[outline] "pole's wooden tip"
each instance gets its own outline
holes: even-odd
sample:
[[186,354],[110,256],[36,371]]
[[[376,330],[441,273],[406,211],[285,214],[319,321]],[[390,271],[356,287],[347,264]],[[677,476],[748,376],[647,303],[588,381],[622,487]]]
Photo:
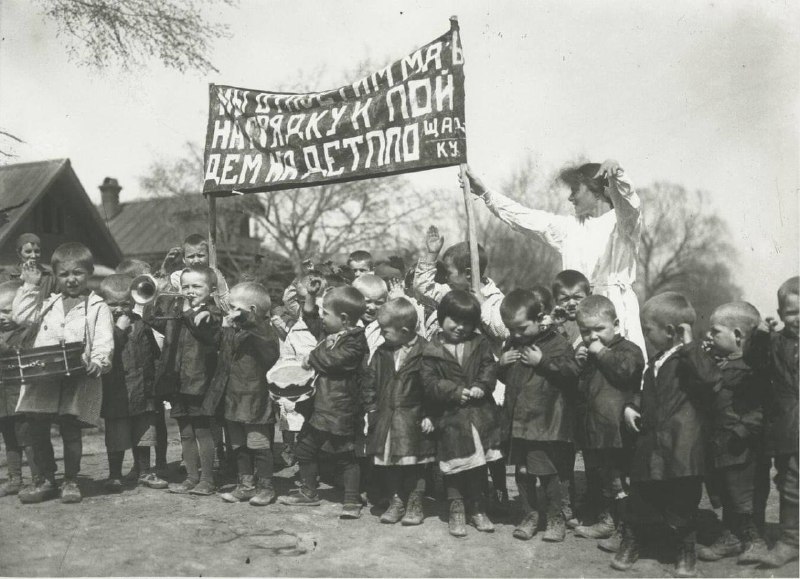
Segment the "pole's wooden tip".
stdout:
[[454,15],[449,18],[451,26],[451,28],[458,28],[458,15]]

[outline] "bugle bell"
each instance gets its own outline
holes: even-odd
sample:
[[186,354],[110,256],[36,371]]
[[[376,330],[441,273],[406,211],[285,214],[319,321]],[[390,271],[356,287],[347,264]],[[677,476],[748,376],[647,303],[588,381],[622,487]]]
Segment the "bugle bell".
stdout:
[[[180,306],[185,296],[179,292],[169,291],[161,291],[159,285],[159,280],[148,274],[143,274],[133,279],[130,285],[130,294],[134,302],[141,306],[153,304],[155,308],[156,312],[164,313],[170,310],[174,310],[180,313]],[[175,315],[159,315],[157,313],[154,319],[170,319],[176,317]],[[162,305],[165,300],[169,301],[167,305]]]

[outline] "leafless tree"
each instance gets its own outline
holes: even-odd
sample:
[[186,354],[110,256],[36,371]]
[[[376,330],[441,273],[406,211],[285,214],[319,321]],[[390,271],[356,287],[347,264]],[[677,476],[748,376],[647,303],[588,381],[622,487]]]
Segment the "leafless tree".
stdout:
[[659,182],[647,188],[641,188],[638,192],[642,202],[644,224],[639,253],[638,282],[637,295],[643,300],[668,290],[681,292],[689,297],[702,321],[706,320],[715,307],[723,303],[739,298],[741,292],[731,277],[736,264],[736,253],[731,243],[728,228],[725,222],[711,211],[707,194],[699,191],[690,194],[683,186],[671,183]]
[[193,69],[202,72],[216,71],[208,57],[211,43],[216,39],[227,35],[227,27],[208,18],[206,14],[214,5],[233,4],[234,0],[215,2],[208,0],[78,0],[36,0],[45,16],[54,21],[58,26],[59,35],[65,42],[69,56],[77,63],[101,69],[115,64],[127,69],[138,66],[147,60],[155,58],[165,66],[183,72]]

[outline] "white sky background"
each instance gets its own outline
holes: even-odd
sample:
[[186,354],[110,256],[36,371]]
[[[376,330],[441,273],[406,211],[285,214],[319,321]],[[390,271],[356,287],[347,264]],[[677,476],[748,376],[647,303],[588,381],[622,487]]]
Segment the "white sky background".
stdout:
[[[138,178],[153,160],[181,155],[185,141],[204,141],[209,82],[269,90],[288,84],[298,71],[327,70],[318,89],[333,88],[351,80],[340,75],[365,57],[384,65],[447,31],[451,14],[459,15],[466,61],[468,146],[470,162],[489,185],[497,184],[528,154],[535,155],[548,171],[581,154],[598,162],[610,156],[619,160],[638,185],[666,180],[709,192],[715,209],[727,220],[741,261],[734,275],[748,299],[766,314],[775,311],[775,291],[782,281],[798,272],[798,101],[800,78],[800,4],[791,0],[703,2],[693,0],[653,1],[447,2],[263,2],[243,0],[238,8],[221,8],[218,15],[232,26],[233,37],[216,42],[212,60],[221,73],[208,76],[167,71],[155,62],[146,70],[97,72],[71,64],[51,22],[44,22],[28,0],[1,0],[0,11],[0,127],[22,137],[28,143],[15,147],[21,161],[68,157],[91,197],[100,199],[96,187],[106,175],[120,179],[123,201],[139,196]],[[411,175],[417,187],[449,187],[459,196],[455,168]]]

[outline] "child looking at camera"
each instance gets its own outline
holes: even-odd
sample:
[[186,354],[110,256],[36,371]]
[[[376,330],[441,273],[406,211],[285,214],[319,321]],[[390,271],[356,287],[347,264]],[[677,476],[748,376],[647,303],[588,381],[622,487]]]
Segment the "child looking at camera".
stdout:
[[[110,371],[114,346],[112,313],[100,296],[88,289],[89,278],[94,269],[94,259],[88,248],[79,243],[64,243],[52,254],[51,265],[60,291],[39,304],[41,272],[37,264],[24,264],[22,270],[23,285],[16,294],[12,308],[15,320],[21,323],[39,323],[39,329],[33,347],[56,345],[62,342],[84,342],[83,361],[86,367],[85,375],[56,378],[48,382],[29,382],[22,389],[17,410],[28,415],[37,471],[37,483],[18,496],[23,503],[32,503],[54,498],[59,492],[63,503],[78,503],[82,497],[77,481],[82,453],[82,429],[99,426],[102,394],[101,375]],[[56,465],[50,431],[52,423],[58,424],[64,447],[64,480],[59,490],[55,482]]]
[[483,532],[494,532],[494,526],[485,513],[483,494],[488,464],[502,459],[501,445],[501,431],[498,413],[492,395],[496,382],[496,367],[491,344],[487,338],[476,331],[481,321],[481,307],[476,298],[466,291],[454,290],[443,297],[438,308],[438,319],[441,330],[423,350],[422,373],[426,396],[431,404],[439,465],[444,478],[449,505],[449,533],[456,537],[466,536],[466,519],[465,500],[469,509],[470,523]]

